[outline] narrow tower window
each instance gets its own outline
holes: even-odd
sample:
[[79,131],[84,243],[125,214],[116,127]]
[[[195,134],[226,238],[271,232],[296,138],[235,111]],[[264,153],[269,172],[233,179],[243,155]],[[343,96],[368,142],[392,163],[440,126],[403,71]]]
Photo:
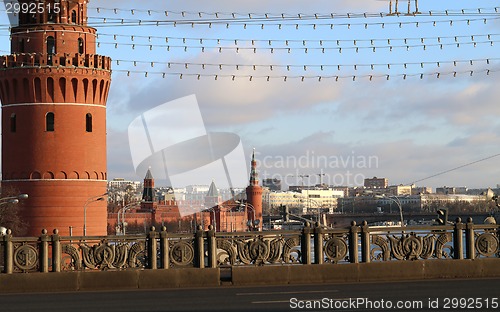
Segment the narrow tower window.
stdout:
[[54,11],[55,10],[50,10],[48,13],[48,22],[50,23],[54,23],[55,21],[56,15]]
[[46,131],[49,132],[53,132],[54,130],[54,124],[55,120],[54,113],[50,112],[46,114]]
[[25,53],[25,43],[24,39],[20,39],[19,42],[19,52],[21,53]]
[[29,17],[29,22],[27,23],[32,24],[36,24],[38,23],[37,19],[37,15],[35,14],[30,14]]
[[49,36],[48,38],[47,36],[47,54],[51,55],[56,54],[55,40],[53,36]]
[[81,38],[79,38],[78,41],[78,46],[79,54],[83,54],[84,52],[84,40]]
[[55,40],[54,37],[50,36],[48,37],[47,38],[47,61],[48,65],[52,65],[53,57],[54,54],[56,54]]
[[12,115],[11,113],[10,122],[10,126],[11,132],[15,133],[16,131],[17,125],[16,121],[17,117],[16,119],[16,115],[14,112]]
[[71,13],[71,22],[75,24],[77,23],[77,14],[75,10],[74,9]]
[[92,114],[88,113],[86,115],[86,132],[92,132]]

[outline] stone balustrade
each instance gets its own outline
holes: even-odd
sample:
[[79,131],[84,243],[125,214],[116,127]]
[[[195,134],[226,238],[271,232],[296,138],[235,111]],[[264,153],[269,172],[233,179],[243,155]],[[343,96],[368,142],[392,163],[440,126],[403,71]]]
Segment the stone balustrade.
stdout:
[[348,265],[353,263],[417,261],[432,261],[438,259],[454,260],[482,258],[500,258],[499,241],[500,230],[498,225],[474,224],[470,218],[463,224],[459,218],[454,225],[438,226],[406,226],[388,227],[368,226],[364,221],[360,226],[353,222],[349,228],[328,228],[317,225],[312,227],[307,224],[302,230],[291,231],[235,232],[215,232],[211,226],[207,232],[199,228],[196,233],[183,234],[167,232],[163,227],[159,232],[153,227],[145,235],[106,236],[60,236],[55,229],[50,236],[45,229],[39,237],[13,237],[10,231],[0,239],[0,247],[3,254],[3,274],[38,272],[88,271],[177,269],[182,268],[221,268],[225,267],[302,265],[317,264]]

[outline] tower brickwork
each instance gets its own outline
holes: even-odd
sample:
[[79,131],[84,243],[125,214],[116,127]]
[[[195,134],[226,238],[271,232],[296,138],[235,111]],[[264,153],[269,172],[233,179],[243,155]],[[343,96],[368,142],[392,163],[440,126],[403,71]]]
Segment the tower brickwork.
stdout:
[[[255,150],[252,155],[251,166],[251,171],[250,176],[249,185],[246,189],[247,201],[250,204],[247,211],[248,219],[253,221],[254,228],[258,230],[262,230],[262,220],[263,222],[262,213],[262,198],[263,190],[259,183],[257,168],[257,163],[255,157]],[[258,224],[259,225],[255,226],[255,220],[258,220]]]
[[[111,78],[111,59],[96,54],[96,29],[87,26],[87,0],[45,0],[44,10],[39,10],[33,14],[20,12],[19,25],[11,29],[11,55],[0,56],[0,97],[2,104],[2,187],[15,189],[30,196],[24,205],[23,216],[29,226],[29,234],[38,236],[43,228],[49,229],[58,228],[61,235],[67,235],[71,226],[74,235],[81,235],[85,217],[87,235],[105,235],[107,227],[106,210],[106,200],[91,200],[106,193],[107,170],[106,155],[106,104]],[[19,3],[40,3],[35,1],[20,0]]]

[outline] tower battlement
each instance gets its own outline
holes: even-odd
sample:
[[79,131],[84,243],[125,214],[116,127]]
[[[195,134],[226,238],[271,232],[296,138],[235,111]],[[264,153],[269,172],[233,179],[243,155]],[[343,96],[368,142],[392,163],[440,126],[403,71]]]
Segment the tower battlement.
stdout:
[[37,68],[49,66],[76,68],[85,68],[109,71],[111,70],[111,58],[105,56],[90,54],[66,54],[68,53],[60,54],[32,53],[23,53],[17,54],[0,56],[0,70],[14,68],[23,68],[30,67]]

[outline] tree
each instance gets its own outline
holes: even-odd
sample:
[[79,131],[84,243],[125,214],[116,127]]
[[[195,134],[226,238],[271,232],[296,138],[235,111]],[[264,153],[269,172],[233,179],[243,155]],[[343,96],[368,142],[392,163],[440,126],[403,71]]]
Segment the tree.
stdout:
[[[11,229],[14,236],[23,236],[26,234],[29,224],[22,219],[23,202],[22,200],[17,203],[10,202],[3,199],[0,203],[0,226]],[[10,188],[6,188],[1,190],[2,198],[11,197],[15,197],[20,194],[17,190]]]

